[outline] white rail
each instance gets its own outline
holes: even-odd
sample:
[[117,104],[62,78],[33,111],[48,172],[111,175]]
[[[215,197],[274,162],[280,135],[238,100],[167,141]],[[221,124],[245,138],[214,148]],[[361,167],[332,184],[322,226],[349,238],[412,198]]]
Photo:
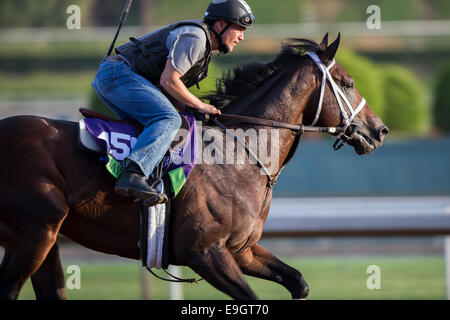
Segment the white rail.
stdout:
[[344,197],[334,198],[276,198],[272,200],[270,212],[264,228],[263,237],[289,237],[296,236],[301,237],[308,236],[312,237],[319,236],[350,236],[354,235],[369,236],[386,236],[390,235],[405,236],[450,235],[450,197],[443,196],[439,197],[362,197],[348,198]]

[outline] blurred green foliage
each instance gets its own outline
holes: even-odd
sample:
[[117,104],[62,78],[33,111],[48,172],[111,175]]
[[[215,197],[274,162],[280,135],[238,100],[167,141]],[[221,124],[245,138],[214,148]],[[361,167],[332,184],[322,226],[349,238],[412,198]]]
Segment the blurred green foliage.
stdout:
[[88,107],[89,109],[94,111],[108,116],[114,119],[118,119],[118,115],[117,117],[103,102],[99,97],[96,92],[92,87],[89,91],[89,98]]
[[67,73],[61,72],[50,72],[44,71],[36,73],[25,74],[4,72],[0,71],[0,94],[17,92],[20,93],[38,93],[61,92],[84,93],[92,81],[93,77],[92,72]]
[[[393,20],[450,19],[450,2],[446,0],[404,0],[400,1],[384,0],[289,0],[267,1],[247,0],[256,16],[257,23],[292,23],[310,21],[332,22],[337,21],[365,21],[368,16],[366,10],[369,5],[378,5],[381,9],[381,16],[384,21]],[[66,10],[69,5],[78,5],[82,9],[82,26],[109,26],[117,24],[126,0],[114,1],[106,0],[3,0],[0,3],[0,27],[57,27],[65,26],[67,15]],[[136,25],[140,23],[156,25],[164,25],[182,19],[201,18],[210,0],[191,0],[187,1],[175,0],[135,0],[127,21],[127,25]]]
[[450,62],[442,68],[440,73],[437,78],[437,81],[435,89],[435,99],[433,107],[433,115],[434,125],[439,129],[446,132],[450,132]]
[[386,105],[384,122],[392,131],[400,133],[405,133],[422,135],[428,132],[430,120],[430,111],[426,99],[426,95],[424,86],[414,74],[405,68],[397,65],[390,65],[382,65],[383,85]]
[[[400,1],[384,0],[361,0],[357,1],[353,1],[350,6],[348,1],[342,2],[342,8],[338,12],[338,20],[347,21],[364,21],[368,18],[367,8],[372,5],[376,5],[380,7],[381,17],[382,21],[397,20],[407,20],[424,19],[421,15],[422,9],[420,0],[404,0]],[[434,9],[434,5],[430,6],[430,10]]]
[[0,3],[0,27],[36,27],[59,26],[65,26],[67,17],[66,10],[69,5],[78,3],[81,1],[73,0],[3,0]]
[[379,70],[375,64],[369,60],[355,53],[348,49],[342,47],[337,51],[336,60],[353,79],[354,79],[355,87],[362,97],[366,99],[367,103],[370,107],[380,118],[384,119],[385,107],[385,98],[383,94],[383,78]]
[[211,93],[216,91],[216,84],[218,80],[222,77],[222,72],[225,71],[221,69],[219,65],[212,61],[209,66],[208,71],[208,77],[203,80],[199,83],[199,89],[195,86],[189,88],[189,91],[198,97],[200,97]]
[[402,66],[389,64],[386,65],[374,63],[363,57],[345,48],[340,48],[337,54],[336,59],[342,66],[350,76],[354,78],[356,88],[362,97],[366,99],[367,103],[370,107],[383,121],[388,126],[392,132],[403,134],[405,133],[419,135],[427,133],[430,123],[430,112],[426,96],[426,88],[419,80],[417,76]]

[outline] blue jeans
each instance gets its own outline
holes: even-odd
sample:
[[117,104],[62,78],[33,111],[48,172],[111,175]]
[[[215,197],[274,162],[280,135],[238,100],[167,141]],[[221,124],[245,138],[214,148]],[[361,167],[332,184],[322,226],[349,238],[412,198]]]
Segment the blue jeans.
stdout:
[[181,117],[166,96],[154,85],[149,81],[135,72],[124,60],[120,61],[104,59],[101,64],[92,85],[102,101],[121,119],[133,118],[143,124],[145,128],[139,136],[135,145],[125,162],[132,160],[139,166],[148,179],[169,148],[181,124]]

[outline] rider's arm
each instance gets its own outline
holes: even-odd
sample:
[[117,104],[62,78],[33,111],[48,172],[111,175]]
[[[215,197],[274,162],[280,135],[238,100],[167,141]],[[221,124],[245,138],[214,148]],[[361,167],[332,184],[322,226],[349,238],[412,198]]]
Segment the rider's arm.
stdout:
[[160,80],[160,84],[165,91],[181,104],[190,107],[200,110],[207,113],[220,113],[220,111],[213,106],[202,101],[190,92],[181,80],[182,75],[173,67],[170,57],[166,62],[165,68],[161,76]]
[[167,59],[166,65],[162,74],[160,81],[161,87],[176,100],[181,104],[196,109],[200,110],[207,113],[220,113],[220,111],[213,106],[202,101],[190,92],[186,87],[181,79],[182,75],[173,67],[171,59]]

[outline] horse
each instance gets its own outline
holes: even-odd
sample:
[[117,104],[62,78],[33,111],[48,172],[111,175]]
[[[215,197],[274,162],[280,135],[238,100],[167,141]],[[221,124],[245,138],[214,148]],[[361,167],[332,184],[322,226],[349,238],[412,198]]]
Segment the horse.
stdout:
[[[83,151],[77,144],[78,123],[74,122],[24,115],[0,119],[0,144],[4,150],[0,159],[0,245],[6,250],[0,267],[0,299],[16,299],[25,281],[30,278],[37,299],[65,299],[65,283],[57,239],[58,234],[62,234],[81,245],[96,251],[132,259],[139,259],[139,204],[114,192],[115,179],[105,170],[96,157]],[[279,163],[271,175],[261,174],[261,167],[249,162],[242,164],[201,163],[196,165],[181,191],[172,201],[168,262],[173,265],[187,266],[213,286],[234,299],[258,299],[244,278],[244,274],[276,282],[286,288],[294,299],[305,299],[308,295],[309,287],[301,272],[287,265],[258,244],[269,211],[272,194],[268,192],[283,165],[289,157],[300,133],[285,126],[275,128],[265,124],[245,123],[224,119],[228,128],[264,130],[270,135],[278,135],[276,151]],[[344,133],[332,133],[353,147],[358,154],[370,153],[382,145],[389,130],[363,100],[354,85],[353,80],[334,59],[340,42],[340,36],[329,46],[327,34],[320,43],[303,39],[288,39],[279,54],[269,62],[248,62],[223,75],[216,92],[209,96],[211,103],[219,106],[224,114],[258,118],[298,126],[313,123],[318,126],[341,127],[348,119],[336,94],[337,86],[351,105],[360,105],[358,115],[351,111],[351,120],[354,126],[345,126]],[[314,53],[323,64],[314,61],[307,53]],[[322,81],[327,71],[334,80],[334,85],[330,79]],[[211,123],[202,129],[217,127]],[[203,149],[212,141],[203,141]]]

